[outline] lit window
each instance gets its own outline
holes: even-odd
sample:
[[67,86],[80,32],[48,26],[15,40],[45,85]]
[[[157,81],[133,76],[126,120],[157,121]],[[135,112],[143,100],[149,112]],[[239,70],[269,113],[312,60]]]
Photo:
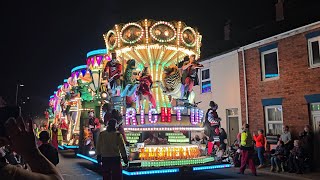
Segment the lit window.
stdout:
[[319,67],[320,65],[320,48],[319,44],[320,40],[320,36],[319,36],[312,38],[308,39],[308,45],[309,57],[309,61],[310,67]]
[[312,103],[311,106],[311,111],[313,112],[317,112],[315,111],[320,112],[320,103]]
[[211,85],[210,74],[210,70],[208,69],[202,69],[201,72],[201,93],[204,93],[211,92]]
[[280,105],[276,105],[272,106],[265,106],[265,116],[266,128],[266,132],[267,134],[278,135],[282,134],[283,121],[283,117],[282,106]]
[[278,54],[278,50],[277,48],[266,51],[262,52],[261,51],[262,75],[263,80],[275,78],[278,78],[279,76],[279,71]]

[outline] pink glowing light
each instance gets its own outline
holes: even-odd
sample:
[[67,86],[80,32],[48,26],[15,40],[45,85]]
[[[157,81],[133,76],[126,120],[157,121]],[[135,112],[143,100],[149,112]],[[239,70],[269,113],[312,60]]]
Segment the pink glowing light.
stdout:
[[140,114],[140,124],[145,124],[145,118],[144,109],[141,109]]
[[149,118],[149,120],[148,118],[149,122],[153,124],[157,122],[158,120],[158,115],[155,114],[159,114],[158,113],[156,109],[150,109],[148,114]]
[[136,114],[136,110],[133,108],[127,108],[126,113],[126,125],[130,125],[131,123],[130,124],[130,119],[132,119],[132,123],[133,125],[137,125]]
[[181,121],[181,111],[184,110],[184,107],[174,107],[175,112],[176,110],[176,115],[177,121]]

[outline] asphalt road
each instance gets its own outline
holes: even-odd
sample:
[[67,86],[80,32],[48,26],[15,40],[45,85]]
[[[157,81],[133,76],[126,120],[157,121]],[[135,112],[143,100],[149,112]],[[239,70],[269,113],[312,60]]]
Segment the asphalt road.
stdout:
[[[182,175],[180,174],[169,174],[157,175],[135,176],[124,176],[124,180],[139,180],[143,179],[162,180],[175,180],[179,179],[184,180],[212,180],[217,179],[217,180],[221,179],[225,180],[238,179],[242,179],[251,180],[249,179],[270,180],[271,178],[276,179],[281,179],[285,180],[290,178],[280,177],[272,175],[266,174],[258,174],[258,176],[252,176],[250,171],[246,171],[245,175],[237,174],[237,169],[233,168],[228,168],[226,169],[218,169],[207,171],[200,171],[195,173]],[[57,167],[59,168],[65,180],[92,180],[97,179],[101,180],[102,178],[101,174],[98,167],[93,163],[83,159],[76,158],[73,151],[60,151],[60,162]]]

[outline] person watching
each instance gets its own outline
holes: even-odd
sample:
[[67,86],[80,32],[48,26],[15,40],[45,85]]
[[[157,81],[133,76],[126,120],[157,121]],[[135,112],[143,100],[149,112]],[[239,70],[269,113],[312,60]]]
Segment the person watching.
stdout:
[[39,147],[40,152],[53,164],[56,166],[59,162],[59,158],[57,149],[54,147],[49,143],[50,137],[48,131],[42,131],[39,135],[39,140],[40,140],[42,144]]
[[255,165],[253,159],[253,148],[254,150],[253,143],[253,139],[249,129],[249,124],[244,124],[242,128],[243,132],[241,134],[241,138],[240,149],[242,150],[241,153],[241,165],[239,174],[244,174],[247,164],[248,164],[251,171],[254,176],[257,176]]
[[292,139],[291,134],[289,130],[289,126],[283,126],[283,132],[280,137],[280,140],[283,141],[286,152],[285,151],[286,155],[288,155],[290,150],[293,148],[292,143]]
[[116,129],[116,125],[117,121],[114,119],[110,119],[108,122],[107,130],[100,132],[100,134],[98,140],[96,151],[97,156],[97,160],[99,164],[102,162],[103,179],[111,179],[122,180],[122,175],[121,156],[125,164],[128,164],[128,158],[126,153],[124,141],[121,133],[117,132]]
[[18,118],[10,118],[6,121],[5,120],[1,122],[7,121],[4,126],[6,130],[6,136],[0,136],[0,147],[8,145],[12,147],[14,151],[21,155],[29,165],[32,171],[27,170],[13,165],[7,164],[0,156],[0,175],[1,179],[11,180],[63,180],[63,178],[56,167],[47,159],[42,154],[37,147],[35,141],[35,136],[32,125],[32,121],[28,121],[28,127],[25,126],[22,116]]

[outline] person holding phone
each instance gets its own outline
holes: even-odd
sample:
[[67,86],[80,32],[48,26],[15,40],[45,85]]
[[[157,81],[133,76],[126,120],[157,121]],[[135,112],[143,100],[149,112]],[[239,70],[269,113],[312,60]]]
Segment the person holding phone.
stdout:
[[42,155],[36,145],[35,140],[35,134],[34,134],[31,120],[27,121],[28,126],[26,126],[23,119],[19,113],[15,113],[15,115],[7,117],[5,114],[10,114],[10,109],[19,109],[18,107],[12,108],[7,107],[0,102],[1,113],[0,118],[0,147],[10,145],[14,151],[22,156],[29,165],[32,171],[27,170],[7,163],[0,153],[0,175],[1,179],[28,180],[62,180],[63,178],[56,167],[48,160]]

